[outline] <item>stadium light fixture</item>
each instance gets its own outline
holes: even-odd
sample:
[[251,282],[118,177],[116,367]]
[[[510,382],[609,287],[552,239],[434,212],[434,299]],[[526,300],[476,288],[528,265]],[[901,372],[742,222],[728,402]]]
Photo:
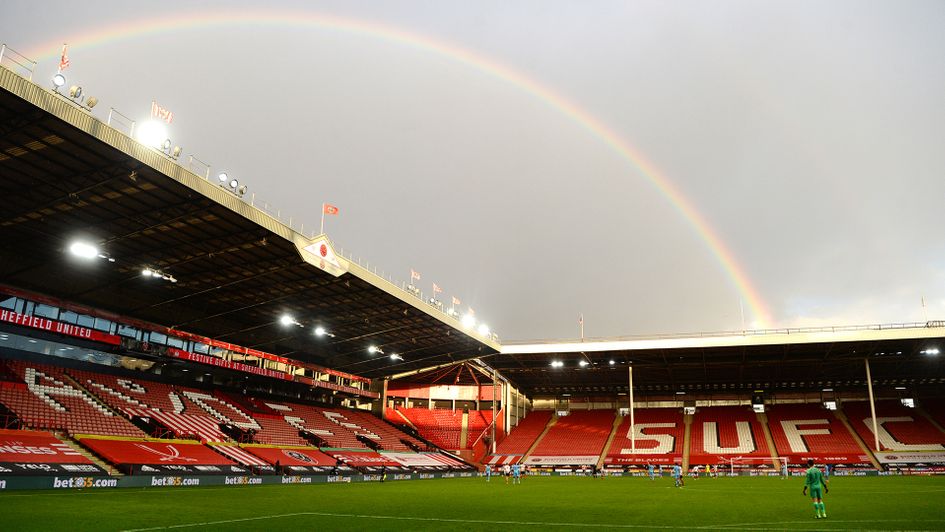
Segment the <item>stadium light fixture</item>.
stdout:
[[936,355],[940,354],[940,352],[939,348],[935,347],[930,347],[932,348],[927,348],[921,351],[920,352],[920,353],[928,355]]
[[229,180],[228,185],[231,189],[236,190],[239,185],[239,181],[235,178],[233,178]]
[[554,368],[558,368],[563,367],[564,363],[562,361],[558,360],[554,360],[549,364]]
[[384,354],[384,351],[380,348],[374,345],[368,346],[368,350],[369,354]]
[[136,135],[139,141],[151,147],[161,149],[167,138],[166,129],[161,122],[151,120],[141,124],[137,131]]
[[579,366],[581,367],[585,367],[589,365],[589,362],[586,360],[580,360],[579,362]]
[[84,242],[78,241],[71,244],[68,250],[74,255],[81,258],[90,260],[100,256],[98,248],[91,244]]
[[74,99],[78,99],[81,98],[82,92],[82,87],[77,85],[74,85],[70,87],[69,92],[69,96]]
[[674,393],[677,395],[684,395],[687,393],[684,391],[678,391]]
[[217,177],[218,177],[219,182],[222,184],[227,183],[229,179],[227,173],[225,172],[220,172]]
[[97,98],[93,96],[88,98],[87,99],[85,103],[86,107],[90,110],[96,106],[98,102],[98,98]]
[[390,359],[393,360],[397,360],[402,361],[404,360],[402,356],[398,354],[394,353],[394,354],[389,355]]
[[177,279],[172,276],[174,275],[167,274],[157,270],[155,270],[147,267],[142,270],[142,276],[146,277],[150,277],[157,278],[168,281],[172,283],[176,283]]
[[61,87],[66,83],[66,79],[64,75],[60,73],[58,73],[53,76],[52,80],[54,88],[54,90],[57,90]]
[[471,329],[475,324],[475,320],[474,315],[466,313],[462,318],[461,323],[463,327],[467,329]]
[[279,318],[279,322],[284,326],[297,325],[295,326],[303,327],[303,325],[299,322],[292,316],[288,314],[284,314]]
[[612,366],[615,365],[615,360],[611,359],[610,359],[608,363]]
[[478,326],[478,333],[483,336],[488,336],[489,332],[489,326],[484,323],[483,323]]
[[314,334],[319,337],[329,336],[330,337],[335,337],[335,334],[331,333],[321,326],[317,326],[314,331]]

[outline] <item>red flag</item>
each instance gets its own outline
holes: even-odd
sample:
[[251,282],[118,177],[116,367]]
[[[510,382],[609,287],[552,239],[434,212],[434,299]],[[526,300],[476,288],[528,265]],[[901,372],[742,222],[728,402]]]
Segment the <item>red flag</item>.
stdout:
[[323,206],[323,214],[330,215],[338,215],[339,213],[339,208],[330,204],[324,203]]
[[59,66],[59,72],[67,68],[70,64],[67,54],[67,44],[64,43]]
[[442,289],[435,283],[433,283],[433,291],[434,293],[438,293],[442,292]]
[[461,302],[458,298],[457,299],[454,295],[452,298],[452,303],[454,306],[458,306],[462,303]]
[[416,280],[420,280],[421,278],[420,273],[416,272],[415,270],[411,269],[411,281]]

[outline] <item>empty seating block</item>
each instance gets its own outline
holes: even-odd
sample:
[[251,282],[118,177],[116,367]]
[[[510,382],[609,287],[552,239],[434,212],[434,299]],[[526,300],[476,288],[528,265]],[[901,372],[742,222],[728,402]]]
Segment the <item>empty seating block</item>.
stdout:
[[633,426],[634,440],[631,440],[631,420],[629,415],[624,417],[616,432],[615,437],[607,453],[606,463],[621,465],[653,463],[654,464],[669,464],[680,461],[683,451],[685,428],[683,417],[679,409],[665,408],[642,409],[638,408],[634,412]]
[[434,444],[444,449],[453,450],[461,449],[460,445],[462,426],[462,413],[449,410],[442,410],[418,408],[399,408],[398,410],[404,414],[417,429],[422,436]]
[[694,417],[690,430],[690,464],[723,463],[729,458],[738,457],[769,457],[770,453],[764,437],[763,429],[751,407],[743,406],[700,408]]
[[[896,401],[876,401],[877,426],[880,446],[882,450],[897,451],[945,451],[945,434],[940,431],[924,416],[914,409],[905,407]],[[870,448],[874,446],[874,438],[870,406],[866,400],[856,402],[843,402],[842,407],[850,423]]]
[[16,414],[23,423],[32,428],[62,430],[72,433],[84,433],[134,437],[145,435],[125,419],[116,415],[103,405],[83,391],[70,384],[60,369],[48,365],[14,361],[7,361],[8,368],[18,377],[23,379],[23,383],[0,388],[0,401]]
[[569,416],[560,417],[556,423],[551,428],[532,453],[532,457],[545,456],[599,456],[613,428],[616,412],[611,410],[592,410],[590,411],[572,411]]
[[791,464],[803,464],[808,457],[832,463],[857,463],[867,460],[862,450],[842,422],[837,419],[833,412],[826,410],[819,404],[788,404],[770,406],[766,412],[769,427],[778,455],[787,458]]
[[552,411],[533,411],[526,416],[510,433],[498,446],[496,452],[497,455],[524,455],[544,430],[552,416]]

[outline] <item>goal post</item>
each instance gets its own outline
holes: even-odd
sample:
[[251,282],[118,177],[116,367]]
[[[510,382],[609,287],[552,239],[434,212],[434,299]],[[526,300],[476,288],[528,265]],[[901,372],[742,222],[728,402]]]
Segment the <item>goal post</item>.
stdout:
[[740,457],[726,458],[727,471],[722,472],[728,476],[737,476],[741,475],[756,476],[774,476],[785,477],[790,475],[788,459],[784,457],[773,458],[760,456],[746,457]]

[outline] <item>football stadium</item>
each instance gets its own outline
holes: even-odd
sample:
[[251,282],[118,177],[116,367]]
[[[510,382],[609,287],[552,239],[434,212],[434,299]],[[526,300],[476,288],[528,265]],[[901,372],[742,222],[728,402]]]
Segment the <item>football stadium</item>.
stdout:
[[[418,273],[401,283],[345,253],[326,233],[279,218],[229,175],[186,155],[162,136],[152,143],[139,133],[146,127],[89,97],[65,79],[66,50],[56,80],[41,79],[31,58],[4,44],[0,58],[0,239],[0,528],[7,530],[167,530],[293,529],[460,530],[526,529],[945,530],[945,321],[807,327],[536,341],[504,341],[456,299],[420,289]],[[169,113],[155,104],[151,118],[169,123]],[[337,214],[337,207],[324,204],[320,216]]]

